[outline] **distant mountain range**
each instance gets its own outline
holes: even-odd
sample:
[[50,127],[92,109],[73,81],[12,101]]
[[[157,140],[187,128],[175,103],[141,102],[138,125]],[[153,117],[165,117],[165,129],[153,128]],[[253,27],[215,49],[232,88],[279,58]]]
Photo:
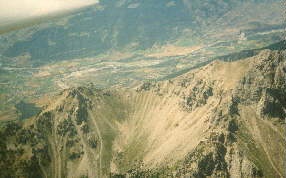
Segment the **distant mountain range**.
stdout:
[[[5,44],[0,50],[2,56],[10,58],[25,55],[29,55],[32,61],[36,61],[34,65],[40,65],[49,61],[87,57],[95,56],[110,50],[145,50],[154,46],[163,45],[167,43],[173,43],[177,41],[189,40],[185,38],[192,38],[191,43],[199,43],[204,40],[209,41],[213,40],[217,34],[223,34],[222,28],[229,28],[244,31],[248,34],[254,31],[260,32],[279,29],[283,28],[283,22],[280,16],[282,12],[281,1],[277,0],[269,1],[259,1],[255,0],[251,1],[242,0],[238,1],[229,0],[213,1],[209,0],[202,2],[198,0],[161,1],[145,0],[127,1],[129,0],[101,0],[98,4],[58,19],[51,20],[47,23],[42,23],[37,26],[15,32],[10,35],[1,37],[0,42]],[[271,11],[262,8],[260,7],[272,7]],[[200,38],[200,41],[193,42],[194,38]],[[231,39],[226,36],[223,38]],[[257,17],[252,14],[258,14]]]

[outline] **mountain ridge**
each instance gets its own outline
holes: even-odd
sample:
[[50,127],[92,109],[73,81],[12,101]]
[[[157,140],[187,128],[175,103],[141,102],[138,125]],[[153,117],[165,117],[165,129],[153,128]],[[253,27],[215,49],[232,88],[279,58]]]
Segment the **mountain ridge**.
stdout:
[[[12,122],[1,129],[1,137],[5,138],[0,145],[4,152],[0,152],[3,159],[0,163],[1,168],[5,169],[6,176],[41,177],[110,177],[127,176],[136,177],[140,176],[155,177],[181,176],[204,177],[282,177],[284,165],[283,158],[285,147],[283,131],[285,114],[285,73],[283,72],[285,56],[285,51],[279,51],[263,50],[256,56],[234,62],[216,61],[170,80],[159,82],[147,82],[134,89],[106,90],[98,89],[92,84],[86,87],[71,88],[63,91],[50,100],[50,102],[36,118],[14,123]],[[39,172],[28,171],[37,167]]]

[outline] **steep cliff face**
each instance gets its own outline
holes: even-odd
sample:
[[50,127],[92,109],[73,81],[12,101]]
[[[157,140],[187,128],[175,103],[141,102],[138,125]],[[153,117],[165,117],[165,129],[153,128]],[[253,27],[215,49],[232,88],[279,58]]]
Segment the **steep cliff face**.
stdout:
[[171,80],[162,82],[147,82],[135,89],[107,90],[99,90],[91,86],[68,89],[55,96],[42,112],[35,119],[8,123],[1,129],[0,153],[1,159],[0,164],[1,170],[5,170],[2,177],[116,177],[125,176],[166,177],[171,176],[180,177],[184,176],[197,177],[283,177],[285,146],[284,126],[286,99],[285,75],[283,71],[285,54],[280,51],[266,50],[254,57],[234,62],[227,62],[217,61]]

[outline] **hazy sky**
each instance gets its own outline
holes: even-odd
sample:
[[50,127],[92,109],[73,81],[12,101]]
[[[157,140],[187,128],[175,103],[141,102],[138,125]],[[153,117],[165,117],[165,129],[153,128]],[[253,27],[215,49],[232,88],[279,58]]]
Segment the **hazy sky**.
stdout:
[[4,24],[9,23],[23,19],[31,17],[39,16],[62,11],[81,7],[95,3],[99,0],[0,0],[0,24]]

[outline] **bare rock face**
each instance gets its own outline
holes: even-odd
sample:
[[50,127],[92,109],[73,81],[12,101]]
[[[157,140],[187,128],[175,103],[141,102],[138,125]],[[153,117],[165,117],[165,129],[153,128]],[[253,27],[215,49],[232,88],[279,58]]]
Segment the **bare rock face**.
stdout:
[[261,116],[261,117],[266,116],[277,118],[279,118],[282,122],[285,118],[285,113],[282,108],[286,106],[285,90],[282,89],[285,88],[285,73],[283,69],[285,59],[285,55],[281,52],[276,51],[276,52],[267,51],[263,51],[260,55],[261,56],[260,60],[253,64],[254,66],[253,70],[249,71],[245,76],[241,82],[237,92],[242,91],[239,97],[244,99],[244,101],[249,103],[254,102],[258,102],[257,109],[257,114]]
[[250,58],[234,62],[227,62],[217,61],[171,80],[157,83],[153,82],[146,83],[136,89],[108,90],[99,90],[93,86],[74,88],[66,90],[57,95],[36,118],[19,122],[11,122],[2,126],[0,134],[0,170],[6,170],[1,176],[8,177],[173,177],[283,177],[285,146],[284,126],[286,99],[285,72],[283,71],[285,56],[281,51],[264,50],[258,55]]

